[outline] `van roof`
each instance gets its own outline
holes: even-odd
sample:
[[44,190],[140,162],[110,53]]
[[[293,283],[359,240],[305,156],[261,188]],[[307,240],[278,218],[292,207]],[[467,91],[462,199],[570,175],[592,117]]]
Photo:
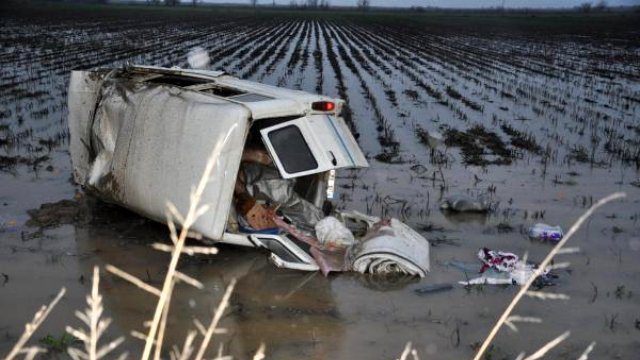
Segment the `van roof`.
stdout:
[[331,101],[337,104],[336,110],[339,111],[344,101],[302,91],[273,86],[247,80],[243,80],[220,71],[184,69],[134,65],[128,66],[127,70],[174,77],[197,79],[194,83],[183,87],[201,92],[221,98],[231,102],[243,105],[251,111],[253,120],[296,115],[301,115],[311,112],[311,103],[322,101]]

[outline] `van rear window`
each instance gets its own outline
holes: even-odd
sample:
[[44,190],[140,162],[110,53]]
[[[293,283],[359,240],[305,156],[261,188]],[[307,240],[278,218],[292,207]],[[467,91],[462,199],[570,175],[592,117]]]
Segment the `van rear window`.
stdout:
[[312,153],[301,132],[297,126],[292,125],[268,132],[269,140],[275,152],[286,172],[290,174],[311,170],[318,168],[318,164]]

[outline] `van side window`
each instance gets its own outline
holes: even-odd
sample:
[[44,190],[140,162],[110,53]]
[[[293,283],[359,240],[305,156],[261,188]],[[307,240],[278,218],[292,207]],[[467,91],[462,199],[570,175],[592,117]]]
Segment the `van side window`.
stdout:
[[297,126],[292,125],[268,132],[269,140],[280,161],[286,172],[290,174],[316,169],[318,164],[304,138]]

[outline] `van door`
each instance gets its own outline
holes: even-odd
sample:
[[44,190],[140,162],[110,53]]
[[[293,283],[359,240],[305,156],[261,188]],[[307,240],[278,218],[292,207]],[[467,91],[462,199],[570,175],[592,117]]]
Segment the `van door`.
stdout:
[[261,135],[264,143],[280,172],[281,176],[286,179],[324,172],[332,169],[368,167],[368,163],[357,143],[342,118],[323,114],[321,115],[310,115],[278,124],[261,130]]

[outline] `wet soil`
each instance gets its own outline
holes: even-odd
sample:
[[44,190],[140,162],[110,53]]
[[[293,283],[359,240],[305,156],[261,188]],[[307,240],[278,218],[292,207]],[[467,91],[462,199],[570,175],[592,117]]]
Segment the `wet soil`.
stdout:
[[[431,272],[425,279],[381,278],[348,273],[329,276],[274,268],[263,253],[225,245],[216,256],[184,257],[179,269],[204,283],[204,292],[180,285],[172,303],[166,345],[181,344],[194,318],[206,323],[231,278],[239,279],[229,310],[221,325],[229,331],[216,337],[211,353],[221,344],[236,358],[248,358],[263,341],[271,358],[369,359],[398,357],[407,341],[412,341],[423,358],[470,358],[517,289],[511,286],[465,288],[457,284],[466,275],[449,264],[453,261],[475,263],[478,248],[485,247],[527,255],[532,262],[541,260],[553,244],[527,239],[527,228],[538,221],[568,229],[574,220],[596,200],[614,191],[626,191],[627,198],[606,207],[592,217],[569,244],[580,247],[580,253],[561,257],[572,265],[558,272],[557,285],[546,290],[570,295],[570,301],[523,300],[516,314],[543,318],[543,324],[520,324],[518,333],[502,329],[491,352],[491,359],[514,358],[522,351],[529,353],[567,329],[573,335],[550,354],[551,358],[577,358],[591,341],[598,341],[591,357],[599,359],[635,359],[640,351],[640,266],[640,135],[638,131],[640,80],[637,15],[625,14],[583,19],[566,16],[515,17],[427,15],[398,19],[395,15],[283,17],[242,12],[158,11],[53,7],[44,12],[2,8],[0,35],[0,305],[0,354],[6,353],[22,331],[25,322],[63,286],[69,291],[34,338],[60,337],[66,325],[79,326],[73,311],[83,308],[93,266],[113,264],[155,286],[160,286],[169,256],[151,249],[151,243],[168,241],[166,227],[105,202],[78,200],[68,153],[66,90],[70,69],[136,63],[167,66],[186,66],[186,53],[197,45],[209,50],[213,69],[221,68],[245,78],[346,99],[350,107],[345,114],[372,166],[364,170],[339,172],[336,206],[404,220],[432,242]],[[117,278],[104,273],[101,282],[106,314],[114,319],[108,337],[142,330],[155,305],[151,296]],[[495,211],[483,214],[441,212],[439,202],[451,193],[492,194],[498,202]],[[416,290],[439,284],[452,284],[450,290],[419,295]],[[143,344],[129,336],[123,347],[135,353]],[[445,134],[441,142],[428,136],[437,133]]]
[[27,226],[43,228],[62,225],[63,224],[79,224],[86,220],[88,208],[86,204],[76,201],[64,199],[54,203],[47,203],[43,204],[37,209],[28,210],[27,213],[31,217],[26,223]]

